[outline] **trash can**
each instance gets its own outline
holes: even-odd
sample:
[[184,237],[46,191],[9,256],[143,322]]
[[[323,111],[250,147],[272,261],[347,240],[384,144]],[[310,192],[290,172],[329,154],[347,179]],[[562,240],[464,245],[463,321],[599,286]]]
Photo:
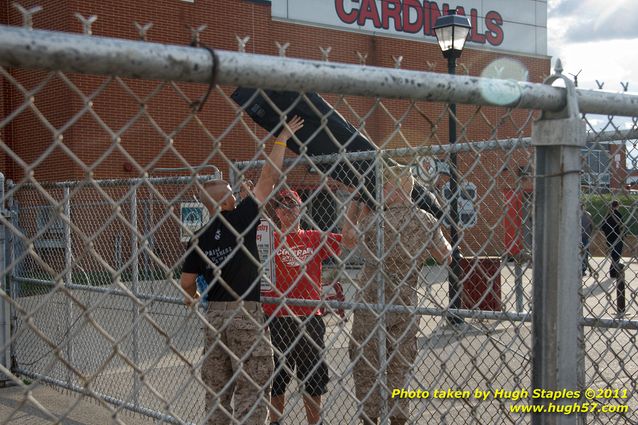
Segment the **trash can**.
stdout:
[[460,259],[460,264],[462,271],[461,281],[463,285],[462,300],[462,308],[467,309],[476,309],[494,311],[502,311],[501,288],[501,278],[500,267],[501,259],[498,257],[466,257]]

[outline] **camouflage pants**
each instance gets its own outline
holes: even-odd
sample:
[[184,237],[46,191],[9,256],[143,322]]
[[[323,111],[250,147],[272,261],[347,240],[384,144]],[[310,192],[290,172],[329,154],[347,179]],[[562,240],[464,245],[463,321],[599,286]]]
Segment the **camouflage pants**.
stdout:
[[[206,414],[209,425],[229,425],[234,418],[240,423],[250,425],[263,425],[267,416],[267,403],[270,393],[270,381],[273,370],[273,354],[270,345],[270,336],[263,323],[263,311],[259,302],[209,302],[207,318],[211,328],[206,327],[205,359],[202,368],[202,380],[208,387],[206,394]],[[234,394],[234,410],[230,405]]]
[[[377,314],[366,311],[355,311],[352,327],[352,338],[349,345],[350,360],[354,363],[353,373],[356,397],[363,406],[363,411],[368,418],[376,418],[381,416],[381,387],[379,381],[380,374],[385,373],[380,367],[378,355],[378,329]],[[419,317],[405,313],[386,313],[386,351],[388,360],[386,374],[388,405],[390,417],[409,419],[409,399],[390,399],[392,389],[408,388],[410,384],[410,369],[414,364],[417,352],[417,337]]]

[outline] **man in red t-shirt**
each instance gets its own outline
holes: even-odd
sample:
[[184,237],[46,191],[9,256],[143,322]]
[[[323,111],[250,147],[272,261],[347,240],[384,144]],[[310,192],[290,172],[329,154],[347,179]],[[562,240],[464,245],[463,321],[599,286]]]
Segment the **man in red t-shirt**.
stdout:
[[[309,425],[321,423],[321,396],[326,393],[326,387],[329,377],[327,365],[323,359],[325,326],[320,308],[316,306],[298,306],[285,304],[263,304],[270,328],[272,343],[275,349],[275,374],[271,394],[271,424],[278,424],[285,405],[285,389],[291,378],[289,371],[295,371],[304,388],[304,404]],[[296,191],[282,189],[274,199],[274,210],[279,223],[279,230],[274,234],[276,274],[276,290],[262,295],[290,299],[321,300],[321,288],[322,261],[331,256],[338,256],[341,251],[341,234],[312,230],[300,230],[301,206],[302,202]],[[348,226],[350,221],[346,220],[344,226]]]

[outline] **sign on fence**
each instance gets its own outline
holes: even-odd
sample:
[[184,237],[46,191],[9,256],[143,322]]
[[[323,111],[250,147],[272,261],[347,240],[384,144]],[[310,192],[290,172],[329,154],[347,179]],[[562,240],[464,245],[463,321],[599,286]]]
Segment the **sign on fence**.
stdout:
[[182,242],[188,242],[192,234],[196,233],[201,228],[208,222],[208,211],[201,202],[182,202],[180,205],[180,218],[182,225],[180,228],[180,238]]
[[263,268],[263,272],[261,274],[261,292],[264,293],[270,291],[276,287],[275,267],[274,246],[274,238],[272,226],[270,224],[267,220],[261,220],[257,230],[257,245],[259,254]]

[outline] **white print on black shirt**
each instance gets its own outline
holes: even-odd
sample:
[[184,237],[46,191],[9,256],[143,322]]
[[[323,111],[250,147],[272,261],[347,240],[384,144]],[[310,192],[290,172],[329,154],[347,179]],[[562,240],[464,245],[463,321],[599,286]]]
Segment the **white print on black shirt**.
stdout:
[[290,267],[298,267],[306,263],[306,260],[313,254],[313,250],[311,247],[297,246],[291,247],[280,247],[277,253],[282,263]]
[[[226,259],[227,255],[233,251],[233,247],[220,248],[219,247],[212,249],[204,251],[205,255],[209,258],[212,263],[218,266]],[[209,264],[206,268],[212,268]]]

